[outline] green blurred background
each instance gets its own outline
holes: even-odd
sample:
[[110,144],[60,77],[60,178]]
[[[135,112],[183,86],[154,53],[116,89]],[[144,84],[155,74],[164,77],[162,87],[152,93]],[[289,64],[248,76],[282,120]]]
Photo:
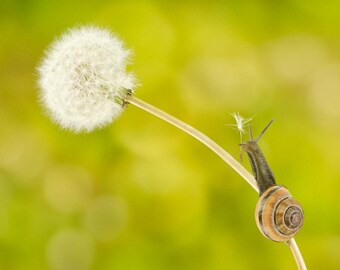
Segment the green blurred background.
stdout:
[[[234,123],[230,113],[236,111],[247,117],[253,116],[254,133],[258,134],[273,116],[276,120],[260,143],[278,182],[287,186],[305,208],[305,226],[296,238],[309,269],[340,269],[340,217],[339,212],[340,162],[340,38],[340,1],[208,1],[86,1],[0,0],[0,269],[10,270],[33,269],[79,270],[88,269],[213,269],[295,269],[293,258],[288,247],[265,239],[257,230],[253,215],[258,196],[243,179],[204,146],[182,132],[131,105],[118,120],[107,128],[88,134],[77,135],[61,129],[50,121],[37,101],[37,67],[44,51],[54,38],[71,26],[89,23],[106,27],[119,34],[134,52],[134,63],[130,67],[143,85],[136,91],[136,96],[157,106],[198,128],[222,145],[235,157],[239,157],[239,135],[226,124]],[[246,158],[242,163],[249,169]]]

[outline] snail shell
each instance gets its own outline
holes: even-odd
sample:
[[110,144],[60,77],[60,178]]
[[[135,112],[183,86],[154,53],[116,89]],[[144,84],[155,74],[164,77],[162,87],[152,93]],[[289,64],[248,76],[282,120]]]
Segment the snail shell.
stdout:
[[296,201],[285,187],[279,185],[275,185],[268,188],[261,196],[257,204],[255,212],[255,217],[257,226],[264,236],[269,239],[278,242],[286,242],[299,232],[303,224],[304,214],[301,205]]

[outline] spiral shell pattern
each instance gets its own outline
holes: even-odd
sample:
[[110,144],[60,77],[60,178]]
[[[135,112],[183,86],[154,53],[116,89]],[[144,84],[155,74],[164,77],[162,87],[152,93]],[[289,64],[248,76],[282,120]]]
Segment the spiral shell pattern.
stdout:
[[256,223],[259,229],[265,237],[277,242],[283,242],[287,241],[299,232],[303,224],[304,214],[301,205],[296,201],[285,187],[278,185],[270,187],[261,195],[256,207],[255,214]]

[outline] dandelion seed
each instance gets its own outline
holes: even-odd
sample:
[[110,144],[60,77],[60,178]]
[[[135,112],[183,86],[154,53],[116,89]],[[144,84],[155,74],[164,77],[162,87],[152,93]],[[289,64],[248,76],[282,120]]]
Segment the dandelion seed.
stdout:
[[232,115],[236,122],[236,124],[227,124],[230,126],[234,127],[234,129],[238,131],[240,135],[240,141],[242,144],[242,134],[246,134],[247,132],[244,128],[245,125],[250,122],[253,118],[254,117],[246,118],[245,118],[238,113],[239,112],[233,112],[235,113],[231,113],[231,117]]
[[40,96],[41,101],[54,121],[58,123],[64,128],[70,129],[77,132],[84,131],[90,131],[96,128],[103,127],[119,116],[124,107],[124,100],[126,96],[132,94],[136,85],[135,77],[130,73],[126,72],[126,67],[130,51],[124,48],[122,41],[113,35],[108,30],[90,26],[78,27],[69,30],[52,44],[46,54],[45,58],[38,69],[40,76],[39,84],[41,89]]
[[[235,130],[239,132],[240,138],[240,143],[244,142],[243,141],[242,134],[246,134],[247,132],[245,128],[244,130],[244,126],[248,123],[253,119],[253,117],[247,118],[245,118],[238,113],[239,112],[230,113],[232,114],[230,115],[235,119],[236,123],[237,124],[228,124],[228,125],[233,127],[234,129]],[[242,162],[242,150],[240,147],[240,159]]]

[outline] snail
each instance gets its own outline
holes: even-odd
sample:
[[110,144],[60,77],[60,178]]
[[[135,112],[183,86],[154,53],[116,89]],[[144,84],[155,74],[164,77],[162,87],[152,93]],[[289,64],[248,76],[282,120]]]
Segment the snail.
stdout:
[[273,174],[264,156],[257,143],[274,120],[273,118],[257,138],[253,141],[251,129],[249,127],[250,140],[240,144],[241,148],[247,153],[251,167],[259,189],[259,193],[260,197],[255,210],[255,218],[257,226],[263,235],[269,239],[278,242],[286,242],[299,232],[303,224],[304,214],[301,206],[292,196],[286,187],[276,184]]

